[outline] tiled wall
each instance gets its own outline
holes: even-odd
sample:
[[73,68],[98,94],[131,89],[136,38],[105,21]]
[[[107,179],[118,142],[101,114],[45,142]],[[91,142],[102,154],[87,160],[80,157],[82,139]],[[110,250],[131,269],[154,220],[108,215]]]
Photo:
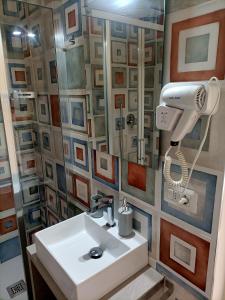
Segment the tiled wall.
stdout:
[[[224,165],[225,139],[223,132],[224,96],[223,92],[219,111],[212,121],[207,143],[190,182],[190,187],[198,192],[198,200],[190,207],[178,206],[168,200],[166,185],[162,177],[163,160],[158,171],[121,160],[116,157],[92,149],[87,145],[93,133],[90,124],[95,115],[91,113],[96,106],[95,93],[90,93],[97,81],[102,89],[102,68],[94,69],[88,58],[90,53],[86,38],[89,33],[101,39],[102,25],[101,21],[96,20],[94,25],[90,18],[81,18],[81,4],[75,0],[68,0],[54,11],[55,36],[57,47],[57,57],[61,114],[63,135],[63,146],[66,170],[67,202],[64,197],[65,191],[64,187],[62,147],[59,143],[58,131],[59,119],[56,88],[55,59],[51,49],[52,41],[47,38],[46,43],[50,43],[45,57],[47,71],[46,78],[41,76],[42,62],[38,53],[38,43],[32,46],[35,54],[36,80],[39,88],[46,92],[45,87],[47,83],[49,91],[37,100],[39,104],[38,118],[42,140],[36,139],[35,144],[36,149],[42,149],[44,176],[48,183],[45,193],[47,200],[47,220],[50,225],[76,214],[90,206],[90,195],[95,193],[114,194],[117,208],[119,199],[126,195],[134,210],[134,228],[149,240],[149,260],[152,265],[175,282],[175,294],[169,299],[210,299],[213,281],[213,272],[221,196]],[[203,80],[212,75],[224,78],[224,63],[221,63],[221,53],[224,47],[224,26],[225,18],[223,1],[216,0],[199,7],[187,8],[181,11],[176,4],[176,12],[167,15],[166,25],[164,73],[164,81]],[[190,135],[186,137],[182,148],[189,162],[193,162],[193,157],[201,139],[205,126],[205,119],[201,119]],[[163,133],[161,140],[162,154],[168,146],[169,136]],[[189,34],[186,40],[187,47],[179,43],[179,38],[183,29]],[[215,55],[214,68],[207,56],[210,50]],[[210,36],[217,34],[219,35],[217,44],[211,42]],[[174,164],[172,170],[175,176],[179,171],[178,165]],[[220,32],[216,31],[212,23],[220,24]],[[98,75],[98,79],[86,78],[94,73]],[[198,26],[202,26],[203,34],[199,37]],[[25,85],[22,76],[19,80],[20,84]],[[19,68],[24,69],[24,63],[20,62]],[[69,39],[75,40],[75,46]],[[19,67],[10,65],[11,69]],[[99,61],[93,64],[99,66]],[[38,26],[33,30],[38,30]]]
[[[189,188],[197,192],[198,198],[188,207],[176,205],[168,198],[166,185],[163,179],[159,181],[160,210],[159,214],[160,222],[159,252],[157,258],[157,270],[170,277],[176,284],[175,294],[170,299],[210,299],[213,286],[213,277],[219,218],[222,191],[224,164],[224,140],[222,136],[224,112],[224,81],[221,81],[222,91],[219,111],[212,120],[208,137],[190,182]],[[197,3],[169,1],[169,7],[172,12],[167,14],[166,41],[164,67],[164,83],[172,81],[186,81],[207,80],[212,76],[217,76],[220,80],[224,80],[225,71],[222,57],[224,40],[225,5],[223,1],[200,1],[197,6],[190,6]],[[204,134],[206,120],[202,117],[191,133],[185,137],[182,149],[188,162],[192,163],[196,151]],[[169,135],[164,133],[161,138],[162,154],[164,154],[169,144]],[[175,163],[172,167],[172,172],[175,179],[180,170]],[[162,172],[160,172],[160,180],[162,177]]]
[[[69,205],[74,212],[77,207],[84,209],[90,205],[89,196],[94,193],[114,194],[116,201],[126,195],[134,210],[134,228],[149,240],[149,260],[151,264],[173,281],[176,287],[175,292],[170,299],[209,299],[212,291],[214,262],[215,254],[222,186],[223,155],[218,158],[224,146],[222,144],[224,137],[218,135],[217,131],[222,133],[222,110],[216,116],[212,121],[209,135],[199,162],[199,166],[194,171],[189,187],[197,192],[199,198],[189,207],[175,204],[168,199],[166,186],[162,174],[163,160],[161,160],[159,171],[155,171],[149,168],[125,161],[121,161],[116,157],[88,148],[88,142],[90,135],[88,119],[94,117],[89,113],[96,105],[94,95],[90,93],[90,87],[94,90],[96,86],[87,84],[91,80],[86,78],[86,84],[83,80],[83,70],[76,85],[65,84],[60,93],[60,101],[63,115],[64,155],[65,153]],[[221,54],[224,37],[223,33],[224,11],[213,12],[220,9],[222,4],[217,2],[196,8],[191,7],[183,11],[178,10],[180,5],[171,3],[170,10],[176,12],[167,15],[165,43],[164,81],[204,80],[213,75],[223,79],[224,75],[223,67],[221,63]],[[58,41],[57,50],[57,59],[62,79],[66,78],[70,82],[68,71],[63,70],[63,62],[69,60],[70,52],[79,57],[73,64],[82,71],[80,63],[83,59],[78,52],[79,46],[87,50],[85,39],[87,32],[93,32],[93,23],[90,19],[81,18],[74,26],[74,20],[71,16],[76,16],[80,10],[78,1],[67,1],[55,14],[56,29],[64,33]],[[192,162],[195,150],[199,145],[205,129],[206,119],[202,118],[197,124],[192,132],[183,140],[183,149],[188,161]],[[188,31],[190,38],[185,41],[190,43],[187,47],[179,44],[179,35],[181,30],[203,26],[203,37],[198,38],[198,28]],[[211,44],[210,35],[217,33],[208,23],[219,22],[221,29],[219,33],[219,42],[216,46]],[[82,114],[82,128],[72,122],[78,106]],[[207,52],[217,54],[215,71],[208,59]],[[161,139],[162,155],[168,145],[168,136],[163,134]],[[98,30],[93,33],[101,39],[102,21],[94,20]],[[68,32],[75,40],[76,47],[68,44]],[[175,177],[179,172],[179,168],[175,163],[172,168]],[[89,66],[86,70],[86,76],[93,75]],[[153,61],[153,66],[157,67],[157,61]],[[182,8],[190,7],[182,3]],[[212,15],[199,17],[208,13]],[[179,58],[180,65],[175,61]],[[92,85],[97,81],[92,79]],[[221,100],[221,109],[224,105]]]

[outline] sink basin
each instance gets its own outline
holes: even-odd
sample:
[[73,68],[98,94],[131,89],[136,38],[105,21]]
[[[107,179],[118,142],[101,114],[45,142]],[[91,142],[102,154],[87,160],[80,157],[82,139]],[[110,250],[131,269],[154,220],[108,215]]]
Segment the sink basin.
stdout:
[[[148,257],[147,240],[135,232],[131,238],[123,238],[118,235],[118,227],[106,228],[106,221],[104,217],[99,219],[94,219],[84,213],[77,216],[50,227],[35,234],[35,240],[38,257],[68,299],[75,300],[98,300],[103,296],[139,270],[148,264]],[[89,252],[93,247],[100,247],[103,251],[103,255],[97,259],[90,258]]]

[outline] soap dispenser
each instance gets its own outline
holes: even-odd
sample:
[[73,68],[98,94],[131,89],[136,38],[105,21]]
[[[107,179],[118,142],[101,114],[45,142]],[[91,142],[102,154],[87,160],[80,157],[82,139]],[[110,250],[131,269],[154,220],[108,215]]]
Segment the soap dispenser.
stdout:
[[124,198],[122,202],[122,206],[118,209],[118,221],[119,235],[123,237],[127,237],[128,236],[132,233],[133,226],[133,211],[131,207],[127,204],[127,201],[125,197]]

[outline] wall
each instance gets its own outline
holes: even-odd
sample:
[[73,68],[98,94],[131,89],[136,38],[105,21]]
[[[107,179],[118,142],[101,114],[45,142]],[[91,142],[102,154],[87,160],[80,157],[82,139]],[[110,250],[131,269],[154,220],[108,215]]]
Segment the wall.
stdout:
[[[88,129],[88,120],[92,118],[86,107],[94,108],[94,101],[88,87],[88,77],[92,68],[92,61],[86,75],[85,83],[79,78],[79,86],[60,89],[60,101],[66,125],[67,135],[64,139],[64,146],[66,161],[69,205],[85,210],[89,205],[89,195],[95,193],[114,194],[117,208],[119,199],[126,196],[134,210],[134,228],[149,240],[149,262],[160,272],[164,274],[175,283],[175,292],[170,299],[211,299],[213,284],[215,257],[223,181],[224,161],[224,139],[222,122],[224,109],[224,101],[220,101],[220,110],[211,122],[210,132],[200,158],[193,174],[189,187],[198,193],[198,199],[193,202],[191,207],[179,206],[168,200],[167,189],[162,175],[163,159],[161,159],[159,171],[124,161],[120,161],[117,157],[93,150],[88,147],[85,141],[90,138],[90,129]],[[194,70],[199,72],[185,73],[185,77],[174,69],[177,57],[186,50],[184,45],[176,51],[179,45],[177,36],[172,35],[172,25],[179,30],[180,21],[198,16],[224,8],[222,1],[211,1],[196,7],[189,7],[197,2],[183,1],[180,8],[180,2],[170,2],[170,12],[166,19],[166,24],[164,74],[164,82],[187,80],[204,80],[213,75],[219,76],[222,80],[224,76],[223,66],[221,71],[222,61],[216,62],[216,69],[206,73],[202,72],[202,66],[207,57],[207,47],[203,48],[202,42],[214,49],[214,55],[218,52],[214,44],[210,43],[201,38],[190,39],[191,45],[187,53],[189,61],[196,58],[196,52],[199,57],[200,63],[195,61]],[[76,47],[82,46],[85,50],[85,37],[87,33],[93,33],[93,27],[96,35],[101,37],[102,22],[97,20],[94,24],[89,19],[79,18],[79,23],[75,24],[69,17],[79,12],[80,4],[76,1],[68,1],[55,12],[55,22],[57,46],[57,59],[61,80],[68,79],[68,71],[63,67],[69,52]],[[188,162],[192,162],[205,128],[206,119],[202,118],[191,133],[184,140],[182,149],[187,157]],[[76,127],[73,121],[76,109],[73,109],[74,101],[79,104],[83,116],[88,116],[82,120],[83,129]],[[161,139],[161,154],[165,153],[169,139],[169,135],[163,133]],[[223,42],[223,35],[220,31],[218,50],[220,60]],[[179,169],[175,161],[172,169],[174,177],[179,175]],[[191,20],[187,23],[190,28],[198,26],[198,20]],[[206,18],[204,33],[210,28],[207,24],[217,19]],[[222,11],[219,16],[222,31],[223,27],[224,16]],[[83,60],[73,65],[82,71]],[[71,37],[75,39],[75,46],[68,45],[68,41]],[[82,147],[73,141],[78,138]],[[77,147],[79,150],[80,156],[77,155]],[[198,29],[192,31],[198,33]],[[202,56],[202,48],[205,52]],[[65,14],[68,21],[64,19]]]
[[[105,153],[92,150],[83,142],[81,147],[75,141],[79,135],[79,143],[90,138],[90,130],[85,129],[85,120],[82,124],[84,128],[75,127],[73,105],[74,101],[79,102],[86,120],[92,119],[89,111],[85,110],[85,98],[90,105],[91,111],[95,108],[93,98],[88,87],[94,88],[92,79],[90,83],[91,66],[86,73],[85,85],[80,79],[80,86],[63,88],[60,92],[60,100],[66,125],[67,135],[64,139],[64,147],[68,160],[66,164],[69,201],[70,205],[78,206],[82,210],[89,206],[89,195],[98,192],[106,194],[113,194],[117,200],[126,196],[134,210],[134,228],[149,240],[149,262],[174,282],[176,287],[175,292],[171,299],[210,299],[213,286],[214,267],[223,178],[223,147],[224,147],[221,122],[224,109],[221,101],[219,113],[213,118],[209,135],[202,154],[191,180],[190,187],[198,193],[198,198],[191,208],[176,205],[167,200],[166,188],[162,175],[163,160],[161,160],[160,169],[157,171],[125,161],[121,161],[116,157]],[[58,63],[65,61],[70,51],[74,50],[74,46],[68,46],[68,39],[72,36],[75,40],[75,47],[82,47],[85,54],[86,44],[85,37],[98,36],[102,29],[102,22],[98,19],[94,24],[88,19],[79,19],[79,24],[65,23],[64,16],[65,10],[67,18],[74,9],[79,11],[79,3],[75,1],[67,1],[60,9],[55,11],[56,37],[58,41],[57,49]],[[174,65],[170,65],[170,58],[175,48],[175,44],[171,45],[172,38],[171,33],[172,24],[181,20],[221,8],[223,4],[213,1],[208,4],[172,13],[167,16],[166,33],[164,75],[165,82],[175,80],[169,76]],[[198,123],[191,134],[185,138],[183,150],[189,162],[191,162],[200,142],[205,126],[206,121],[203,117]],[[164,153],[170,136],[163,134],[161,140],[162,154]],[[63,62],[60,69],[59,82],[68,76],[68,72],[63,67]],[[199,52],[192,43],[189,56],[195,60],[195,51]],[[174,164],[172,169],[174,176],[178,176],[179,168]],[[73,65],[82,70],[83,61],[79,60],[79,64]],[[201,72],[199,78],[195,76],[192,80],[209,79],[203,77]],[[81,154],[78,158],[77,148],[82,149]],[[91,60],[86,60],[86,65],[92,65]],[[212,70],[211,75],[218,74]],[[170,5],[171,11],[175,9]],[[184,47],[179,51],[184,52]],[[184,7],[190,7],[183,3]],[[172,76],[176,73],[172,71]],[[176,6],[176,10],[180,8]]]
[[[215,256],[218,230],[220,234],[217,247],[219,248],[222,234],[222,223],[219,224],[219,218],[223,211],[220,207],[222,198],[222,191],[224,167],[224,149],[223,122],[225,109],[224,104],[224,68],[223,57],[225,10],[224,12],[225,5],[224,1],[200,1],[195,7],[191,1],[182,1],[182,3],[174,1],[169,1],[168,6],[171,12],[167,13],[165,58],[164,63],[164,83],[172,81],[182,81],[207,80],[212,76],[217,76],[221,81],[222,90],[219,110],[216,115],[212,120],[210,127],[210,131],[204,149],[198,161],[198,165],[190,183],[190,187],[199,192],[198,207],[197,212],[191,216],[190,212],[178,208],[165,201],[165,194],[162,187],[161,200],[161,209],[165,212],[175,217],[174,224],[178,224],[180,228],[184,229],[195,235],[191,238],[198,239],[195,244],[186,237],[184,232],[182,232],[182,239],[190,245],[197,247],[195,271],[191,273],[183,270],[182,266],[178,267],[171,259],[165,261],[164,257],[160,253],[160,264],[164,261],[166,269],[173,270],[174,280],[191,291],[190,286],[200,292],[200,289],[204,291],[197,283],[198,255],[201,255],[201,274],[207,272],[205,293],[200,293],[211,299],[223,299],[222,292],[223,283],[220,282],[219,277],[223,282],[224,270],[223,262],[220,258],[221,254],[217,253],[216,260]],[[204,133],[205,123],[203,118],[190,135],[185,138],[182,149],[189,163],[193,161],[199,143]],[[191,42],[191,38],[184,43],[179,44],[179,39],[182,35],[182,30],[191,29],[191,31],[186,31],[188,38],[195,36],[192,40],[193,44],[188,49],[188,42]],[[169,134],[163,133],[161,141],[162,150],[162,154],[164,154],[169,144]],[[210,32],[211,23],[219,22],[220,30],[218,36],[214,31]],[[201,248],[200,243],[209,242],[209,254],[202,253],[203,248],[206,249],[206,244]],[[177,289],[175,297],[178,299],[186,299],[186,297]],[[164,234],[165,228],[161,227],[161,233],[160,244],[164,243]],[[202,29],[202,35],[209,33],[209,39],[208,44],[200,34]],[[210,40],[213,36],[218,38],[218,44]],[[215,58],[214,66],[208,64]],[[182,55],[186,59],[186,63],[182,61]],[[201,299],[200,295],[195,295],[196,299]],[[214,276],[215,261],[217,266]],[[202,25],[206,25],[201,29],[197,27]],[[183,225],[178,220],[178,219],[183,220]],[[217,260],[221,261],[219,268]],[[207,262],[204,268],[204,260]],[[170,250],[171,248],[171,237],[170,239]],[[214,283],[212,277],[216,278]],[[203,71],[205,66],[207,71]],[[179,171],[174,168],[175,172]]]
[[[87,107],[93,108],[94,102],[87,84],[87,76],[91,74],[92,65],[88,58],[90,53],[86,46],[85,38],[88,33],[99,36],[98,32],[102,30],[101,22],[90,23],[90,19],[80,18],[81,7],[78,1],[69,0],[54,10],[55,35],[57,47],[57,58],[60,94],[61,115],[64,139],[63,145],[67,178],[67,201],[65,206],[60,205],[61,201],[57,192],[53,207],[49,202],[47,221],[50,225],[60,220],[74,215],[90,207],[90,195],[95,193],[114,194],[117,208],[119,199],[126,195],[134,210],[134,226],[149,242],[149,261],[156,269],[164,274],[175,283],[175,294],[169,299],[211,299],[213,283],[215,255],[219,222],[224,166],[224,136],[222,132],[223,128],[224,101],[220,101],[220,108],[218,114],[213,118],[207,142],[191,180],[190,188],[198,192],[197,204],[193,203],[193,209],[175,205],[168,200],[166,193],[166,187],[162,177],[162,160],[158,171],[124,161],[120,162],[118,158],[105,153],[92,150],[88,146],[90,135],[90,120],[92,116]],[[202,15],[224,8],[224,1],[210,1],[200,6],[192,7],[183,3],[181,11],[178,3],[174,9],[174,1],[170,5],[171,13],[167,15],[166,26],[164,77],[165,83],[172,80],[175,73],[174,64],[170,64],[173,53],[178,46],[178,40],[172,34],[172,24],[179,29],[180,21]],[[199,144],[205,124],[205,119],[202,119],[191,134],[185,138],[183,150],[189,162],[191,162]],[[187,74],[189,80],[202,80],[206,79],[200,65],[207,56],[206,54],[195,68],[200,68],[200,73],[192,73],[194,79]],[[201,45],[202,39],[198,39],[192,47],[188,57],[193,59],[192,53],[193,49],[199,53],[199,49],[203,49]],[[169,139],[168,135],[163,134],[161,139],[162,155],[167,147]],[[71,70],[75,71],[80,69],[78,84],[74,86],[75,82],[71,78]],[[58,192],[58,180],[56,175],[54,180],[50,181],[50,186],[54,191]],[[213,70],[210,74],[224,78],[224,73]],[[179,168],[174,163],[172,171],[176,177],[179,172]],[[198,22],[192,20],[188,22],[190,27],[198,27]],[[52,170],[56,168],[57,158],[51,160]],[[86,72],[82,67],[85,63],[85,57],[87,57],[86,64],[91,66]],[[70,46],[69,38],[75,39],[75,46]],[[220,52],[223,44],[223,40],[217,45]],[[225,35],[221,33],[225,28],[221,25],[220,39]],[[182,53],[187,49],[183,46],[177,53]],[[48,151],[46,155],[53,158],[53,153]],[[214,20],[213,16],[207,20],[206,24]],[[175,79],[179,80],[179,73]],[[76,48],[82,47],[82,51]],[[214,49],[214,53],[220,53]],[[222,12],[222,21],[224,16]]]

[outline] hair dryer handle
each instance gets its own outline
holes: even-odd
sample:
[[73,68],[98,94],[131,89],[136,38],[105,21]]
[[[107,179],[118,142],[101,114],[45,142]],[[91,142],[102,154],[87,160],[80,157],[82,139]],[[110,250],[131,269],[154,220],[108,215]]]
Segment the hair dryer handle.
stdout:
[[190,133],[191,132],[200,116],[198,112],[194,110],[184,110],[182,115],[176,127],[175,128],[171,137],[171,141],[176,142],[178,142],[182,140],[186,134]]

